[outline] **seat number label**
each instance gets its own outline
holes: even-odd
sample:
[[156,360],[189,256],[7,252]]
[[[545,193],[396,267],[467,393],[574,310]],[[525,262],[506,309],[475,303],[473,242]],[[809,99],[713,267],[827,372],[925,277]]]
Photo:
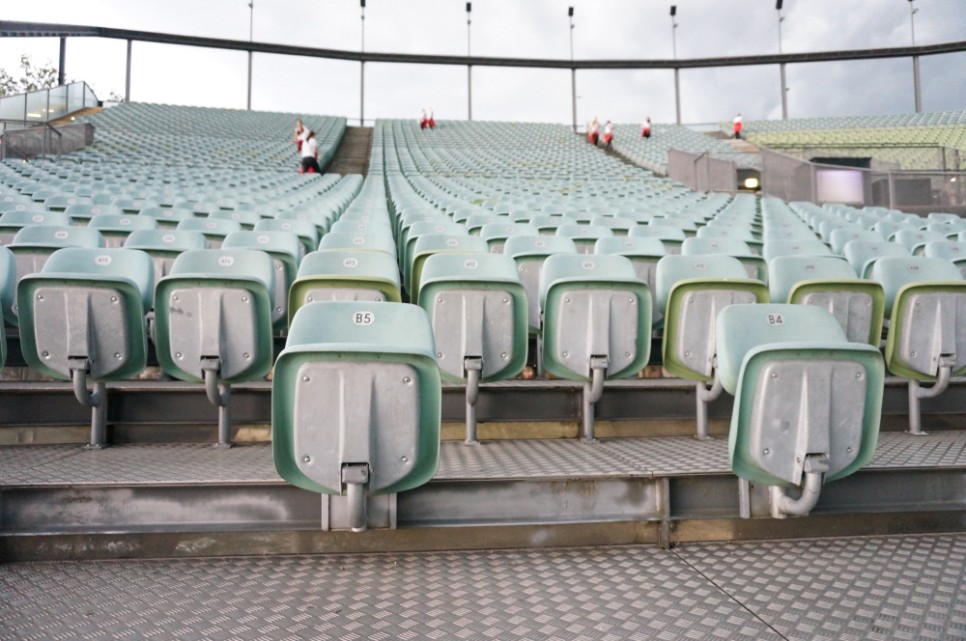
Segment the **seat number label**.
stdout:
[[767,321],[769,325],[784,325],[785,322],[782,314],[777,313],[775,314],[767,314]]
[[373,324],[375,320],[373,312],[355,312],[353,316],[353,321],[355,325],[369,326]]

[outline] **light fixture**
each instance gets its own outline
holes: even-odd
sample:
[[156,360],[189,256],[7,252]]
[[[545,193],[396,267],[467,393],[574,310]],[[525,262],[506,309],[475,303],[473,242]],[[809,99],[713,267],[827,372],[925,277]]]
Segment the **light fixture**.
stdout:
[[760,184],[758,178],[754,177],[749,177],[744,180],[744,188],[750,190],[757,190]]

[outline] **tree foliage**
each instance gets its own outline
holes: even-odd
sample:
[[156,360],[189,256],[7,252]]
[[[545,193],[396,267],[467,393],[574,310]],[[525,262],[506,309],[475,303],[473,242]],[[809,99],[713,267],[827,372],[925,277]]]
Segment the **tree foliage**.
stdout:
[[29,92],[51,87],[57,85],[58,71],[49,61],[43,65],[34,65],[30,56],[23,54],[20,58],[19,73],[19,78],[4,69],[0,68],[0,96]]

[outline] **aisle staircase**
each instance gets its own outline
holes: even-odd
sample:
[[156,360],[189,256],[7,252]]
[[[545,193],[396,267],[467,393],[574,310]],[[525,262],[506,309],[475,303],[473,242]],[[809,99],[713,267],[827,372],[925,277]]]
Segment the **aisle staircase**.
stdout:
[[337,173],[341,175],[356,174],[367,175],[372,144],[373,131],[372,127],[347,127],[339,147],[333,160],[324,170],[328,173]]

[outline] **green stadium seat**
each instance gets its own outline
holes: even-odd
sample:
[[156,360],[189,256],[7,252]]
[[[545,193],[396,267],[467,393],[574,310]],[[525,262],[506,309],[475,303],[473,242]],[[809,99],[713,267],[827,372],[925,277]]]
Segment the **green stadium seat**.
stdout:
[[[817,504],[823,484],[848,476],[867,464],[876,450],[884,386],[884,368],[880,352],[874,347],[848,341],[835,317],[819,308],[795,305],[735,305],[721,310],[717,322],[718,365],[722,387],[735,397],[729,436],[729,454],[733,472],[745,481],[769,487],[769,508],[773,518],[808,515]],[[798,488],[799,498],[792,499],[787,493],[788,488]]]
[[232,220],[240,224],[242,230],[250,231],[263,219],[258,212],[250,210],[220,210],[214,212],[208,216],[208,219],[219,220]]
[[123,246],[129,234],[136,229],[157,229],[157,224],[154,219],[127,214],[97,214],[88,221],[88,227],[98,230],[104,239],[105,247],[118,248]]
[[529,236],[511,236],[505,243],[504,254],[510,256],[516,264],[519,277],[527,294],[528,306],[528,326],[531,334],[539,334],[541,317],[540,308],[540,277],[546,257],[559,253],[577,254],[576,247],[572,239],[563,237]]
[[301,260],[307,254],[316,250],[319,244],[319,236],[317,227],[309,221],[299,220],[290,220],[271,218],[266,218],[258,222],[254,227],[254,231],[285,231],[294,233],[298,236],[301,246],[299,259]]
[[839,322],[848,339],[855,342],[864,342],[878,348],[881,339],[885,302],[882,287],[878,283],[865,279],[859,279],[845,258],[829,256],[783,256],[769,262],[770,281],[769,286],[771,301],[818,306],[831,313]]
[[45,225],[68,226],[72,223],[70,217],[62,212],[51,212],[35,210],[18,210],[14,211],[7,211],[0,215],[0,244],[8,245],[12,242],[14,237],[25,226]]
[[881,237],[876,231],[858,228],[848,227],[841,227],[834,230],[830,235],[829,244],[833,253],[841,255],[847,242],[852,240],[881,241]]
[[584,382],[581,436],[586,441],[594,441],[594,406],[601,398],[605,379],[629,377],[638,374],[648,362],[650,350],[652,298],[646,284],[638,278],[629,259],[616,255],[589,255],[557,253],[547,257],[540,276],[540,302],[543,318],[541,328],[543,369],[557,377]]
[[728,237],[697,237],[685,239],[681,246],[681,255],[704,255],[721,254],[736,257],[745,268],[748,278],[756,279],[768,283],[768,272],[767,263],[761,255],[753,253],[746,242],[738,238]]
[[908,230],[901,230],[895,233],[893,240],[907,249],[912,256],[921,256],[923,251],[924,246],[927,242],[942,241],[946,240],[946,235],[942,233],[923,230],[912,231]]
[[556,230],[555,235],[571,238],[576,246],[578,253],[585,254],[592,254],[594,251],[594,246],[598,239],[613,236],[613,232],[611,228],[603,226],[586,225],[578,224],[562,224]]
[[385,233],[376,233],[358,234],[343,232],[331,232],[323,235],[318,246],[319,250],[354,250],[377,251],[385,253],[395,260],[396,256],[396,246],[392,236]]
[[[145,312],[152,307],[153,263],[146,253],[129,249],[68,247],[53,252],[40,272],[23,276],[17,288],[21,346],[26,363],[36,371],[56,379],[73,381],[75,396],[80,403],[92,410],[90,447],[103,447],[106,443],[107,398],[105,382],[134,377],[145,368],[147,356],[147,334]],[[94,382],[93,391],[88,388],[88,381]]]
[[[652,293],[654,292],[656,276],[656,268],[658,261],[666,255],[664,245],[659,239],[652,237],[643,237],[615,236],[600,238],[595,244],[594,253],[600,255],[610,254],[624,256],[630,260],[638,278],[644,282]],[[663,311],[655,306],[652,310],[652,322],[655,327],[660,326],[663,320]]]
[[427,483],[436,473],[439,454],[441,407],[441,387],[431,325],[424,311],[412,304],[353,301],[332,301],[307,304],[294,315],[286,345],[276,361],[272,386],[272,437],[275,466],[281,477],[304,490],[347,497],[350,528],[359,532],[367,527],[367,496],[405,491]]
[[763,245],[762,255],[765,260],[770,263],[772,259],[782,256],[798,255],[817,256],[832,255],[832,250],[823,242],[816,237],[794,239],[786,238],[766,240]]
[[885,241],[852,240],[845,244],[843,253],[855,272],[862,278],[869,278],[875,262],[881,258],[910,256],[909,251],[899,244]]
[[289,325],[298,309],[309,303],[336,300],[401,302],[401,290],[398,267],[393,256],[384,252],[357,250],[320,250],[306,255],[300,264],[296,279],[290,289],[288,308],[289,312]]
[[294,233],[285,231],[259,231],[243,230],[229,233],[225,238],[221,248],[228,249],[254,249],[266,252],[273,259],[274,275],[273,323],[276,331],[282,331],[288,327],[288,306],[289,290],[297,275],[301,245],[298,238]]
[[[16,269],[16,259],[10,249],[4,246],[0,246],[0,310],[5,318],[13,316],[13,312],[15,305],[15,296],[17,284]],[[0,369],[5,364],[7,347],[4,327],[5,323],[0,319]]]
[[51,196],[44,201],[44,205],[47,210],[57,212],[64,212],[69,206],[77,204],[90,204],[92,199],[74,194],[68,194],[62,193]]
[[664,224],[650,224],[646,225],[639,225],[629,231],[628,236],[633,237],[651,237],[658,238],[664,244],[667,255],[671,255],[680,254],[682,244],[686,238],[685,232],[682,228]]
[[205,235],[209,248],[214,249],[220,248],[226,236],[233,232],[243,230],[241,225],[238,221],[223,219],[214,219],[209,217],[207,218],[193,218],[185,219],[179,222],[176,229],[186,231],[199,231]]
[[178,208],[147,207],[140,210],[138,215],[154,218],[157,222],[159,228],[166,229],[175,229],[182,220],[191,219],[194,215],[190,209]]
[[428,314],[434,331],[437,361],[443,381],[466,384],[466,443],[477,443],[476,403],[480,383],[511,378],[520,374],[526,364],[528,344],[526,293],[519,279],[513,259],[506,255],[474,253],[438,253],[427,257],[422,272],[418,303]]
[[264,377],[271,368],[273,356],[273,330],[274,268],[272,260],[266,252],[248,249],[220,250],[206,249],[185,251],[176,258],[168,275],[158,282],[155,295],[155,340],[158,362],[166,373],[181,380],[205,383],[208,399],[218,407],[218,446],[230,447],[230,385],[235,382],[254,380]]
[[747,271],[737,258],[723,254],[665,256],[658,262],[655,284],[655,304],[664,310],[664,331],[662,343],[663,366],[670,374],[696,382],[696,436],[700,439],[708,439],[707,407],[722,391],[715,364],[715,321],[720,310],[730,305],[763,303],[769,300],[767,287],[762,281],[747,278]]
[[[8,247],[14,255],[16,266],[16,279],[18,283],[24,276],[41,271],[50,255],[59,249],[66,247],[100,248],[104,246],[102,235],[94,228],[42,224],[25,226],[18,231]],[[15,295],[13,307],[5,318],[8,325],[18,325],[17,314],[18,300]]]
[[207,241],[201,232],[159,228],[157,229],[135,229],[127,237],[124,242],[124,247],[130,249],[137,249],[145,252],[151,257],[154,265],[154,281],[152,289],[157,286],[158,281],[169,273],[175,259],[184,251],[203,249],[207,249]]
[[939,258],[951,261],[960,271],[964,278],[966,278],[966,241],[959,241],[947,240],[945,241],[935,241],[926,243],[923,248],[923,256],[930,258]]
[[404,265],[403,273],[406,285],[406,289],[411,302],[418,302],[419,290],[423,265],[430,256],[441,253],[463,252],[473,252],[488,253],[487,243],[481,237],[462,234],[455,235],[430,233],[420,235],[413,244],[410,262]]
[[512,236],[524,235],[525,236],[535,236],[539,234],[537,228],[532,225],[525,223],[497,222],[484,225],[480,230],[479,235],[486,242],[490,252],[495,253],[502,254],[507,239]]
[[[910,257],[893,257],[877,260],[872,270],[872,279],[882,284],[886,299],[886,313],[890,322],[885,350],[885,362],[891,373],[909,380],[910,433],[922,434],[920,399],[936,397],[947,389],[950,377],[966,374],[966,281],[952,262],[938,258]],[[936,381],[931,388],[922,388],[919,383]]]

